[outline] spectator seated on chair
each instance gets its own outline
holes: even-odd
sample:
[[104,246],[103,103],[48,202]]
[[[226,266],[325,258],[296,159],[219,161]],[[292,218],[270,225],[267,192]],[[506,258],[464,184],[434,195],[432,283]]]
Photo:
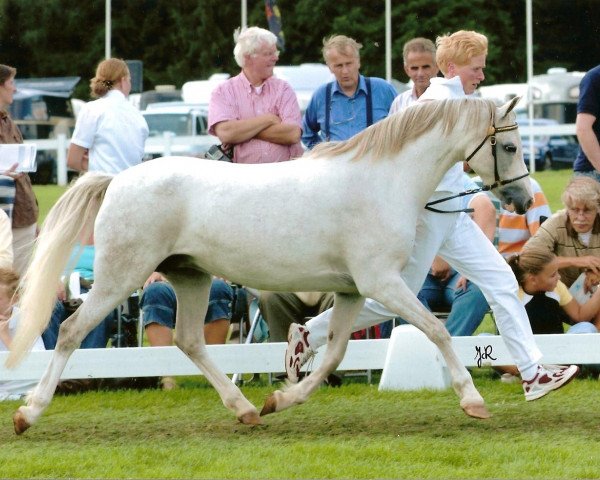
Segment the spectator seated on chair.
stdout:
[[[77,298],[67,298],[67,294],[63,285],[59,288],[58,297],[49,324],[46,329],[42,334],[43,339],[46,350],[54,350],[57,340],[60,326],[73,312],[85,296],[91,287],[94,277],[93,266],[94,262],[95,248],[93,244],[88,244],[74,249],[71,260],[82,251],[72,272],[79,273],[81,281],[80,289],[81,297]],[[81,344],[80,348],[106,348],[117,312],[113,311],[106,317],[85,337]]]
[[[597,333],[600,325],[600,289],[596,288],[582,299],[583,303],[579,302],[561,280],[558,271],[559,261],[555,255],[544,248],[532,247],[526,249],[520,254],[516,254],[509,258],[508,262],[514,273],[520,287],[518,295],[525,307],[534,334],[565,334],[564,325],[568,325],[567,334]],[[510,382],[513,376],[519,375],[516,367],[512,366],[499,367],[504,382]],[[593,366],[594,371],[599,367]]]
[[269,328],[269,338],[270,342],[283,342],[287,341],[287,334],[289,327],[292,323],[298,323],[303,325],[308,317],[313,317],[333,306],[333,293],[313,292],[282,292],[260,291],[259,296],[259,308],[261,313]]
[[566,208],[555,213],[539,227],[535,235],[530,238],[523,248],[523,252],[534,247],[553,253],[557,256],[559,272],[562,280],[566,286],[570,287],[583,272],[588,276],[585,287],[587,291],[595,281],[594,276],[600,274],[600,183],[590,177],[580,176],[572,178],[562,194],[562,202]]
[[508,258],[513,255],[521,252],[526,242],[534,235],[535,235],[541,224],[551,216],[551,211],[546,198],[541,187],[537,181],[530,177],[529,178],[534,196],[534,200],[532,205],[523,216],[500,207],[498,222],[498,251],[503,257]]
[[[177,303],[175,292],[173,288],[160,273],[154,272],[145,283],[140,303],[145,330],[150,346],[171,346],[173,342],[173,330],[175,326]],[[222,344],[226,342],[232,316],[233,288],[222,279],[214,278],[211,287],[208,308],[204,323],[204,335],[206,344]],[[170,390],[176,386],[175,380],[171,377],[163,377],[161,381],[164,390]]]
[[[13,257],[11,221],[5,211],[0,208],[0,351],[7,351],[18,326],[19,318],[19,310],[14,304],[16,299],[15,295],[19,281],[19,276],[12,268]],[[0,385],[0,400],[17,400],[26,395],[28,391],[37,385],[35,381],[2,381]],[[40,336],[33,345],[32,350],[44,350],[44,345]]]
[[[0,351],[8,351],[18,325],[19,319],[19,312],[18,307],[14,306],[14,297],[19,281],[19,277],[16,272],[9,268],[2,266],[0,268]],[[28,391],[35,387],[37,383],[36,381],[23,381],[16,380],[12,381],[4,381],[0,382],[0,401],[7,400],[17,400],[26,395]],[[45,350],[41,337],[37,337],[32,348],[34,350]]]

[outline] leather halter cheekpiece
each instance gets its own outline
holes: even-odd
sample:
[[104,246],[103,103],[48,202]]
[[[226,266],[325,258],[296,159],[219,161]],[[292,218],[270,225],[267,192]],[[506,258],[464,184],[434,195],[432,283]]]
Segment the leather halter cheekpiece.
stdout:
[[468,163],[484,145],[489,138],[492,149],[492,154],[494,161],[494,183],[486,185],[476,189],[467,190],[458,194],[446,197],[430,202],[425,205],[425,209],[438,213],[456,213],[461,212],[472,213],[474,210],[470,208],[466,209],[452,210],[440,210],[431,206],[452,199],[485,191],[491,190],[499,186],[502,186],[519,180],[528,176],[529,172],[514,178],[503,180],[500,179],[498,171],[497,151],[496,146],[496,139],[495,134],[515,130],[519,127],[517,124],[510,125],[501,127],[497,127],[493,124],[489,126],[486,136],[482,141],[475,149],[465,160]]

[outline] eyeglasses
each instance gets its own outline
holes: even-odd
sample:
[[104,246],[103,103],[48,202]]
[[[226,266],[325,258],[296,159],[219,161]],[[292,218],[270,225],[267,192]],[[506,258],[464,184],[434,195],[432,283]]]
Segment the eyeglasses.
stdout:
[[278,58],[280,53],[276,48],[275,50],[261,51],[256,53],[255,55],[256,55],[267,58],[275,57]]
[[567,208],[567,210],[568,214],[574,217],[580,216],[589,217],[595,216],[598,212],[599,211],[587,208]]

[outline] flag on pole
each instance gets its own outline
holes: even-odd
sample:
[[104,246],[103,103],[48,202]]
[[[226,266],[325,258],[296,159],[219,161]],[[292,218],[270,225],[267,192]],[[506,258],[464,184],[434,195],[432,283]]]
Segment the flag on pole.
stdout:
[[276,0],[265,0],[265,11],[270,31],[277,36],[277,46],[280,51],[283,51],[285,47],[285,43],[284,34],[282,30],[281,18],[281,14],[279,9],[276,4]]

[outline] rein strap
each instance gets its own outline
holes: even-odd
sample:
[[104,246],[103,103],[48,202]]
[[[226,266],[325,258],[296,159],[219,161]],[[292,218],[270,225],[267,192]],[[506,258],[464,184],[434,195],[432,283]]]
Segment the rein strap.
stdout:
[[472,195],[480,192],[489,191],[499,186],[503,186],[510,183],[517,181],[528,176],[529,172],[514,178],[505,180],[501,180],[499,176],[498,167],[496,146],[497,145],[495,134],[515,130],[519,127],[517,124],[510,125],[501,127],[497,127],[493,124],[488,127],[486,136],[470,155],[464,160],[468,163],[484,145],[489,138],[492,149],[492,154],[494,161],[494,183],[486,185],[476,189],[467,190],[460,193],[429,202],[425,205],[425,209],[437,213],[458,213],[462,212],[469,213],[473,213],[474,209],[470,208],[455,210],[440,210],[431,206],[450,200],[468,195]]

